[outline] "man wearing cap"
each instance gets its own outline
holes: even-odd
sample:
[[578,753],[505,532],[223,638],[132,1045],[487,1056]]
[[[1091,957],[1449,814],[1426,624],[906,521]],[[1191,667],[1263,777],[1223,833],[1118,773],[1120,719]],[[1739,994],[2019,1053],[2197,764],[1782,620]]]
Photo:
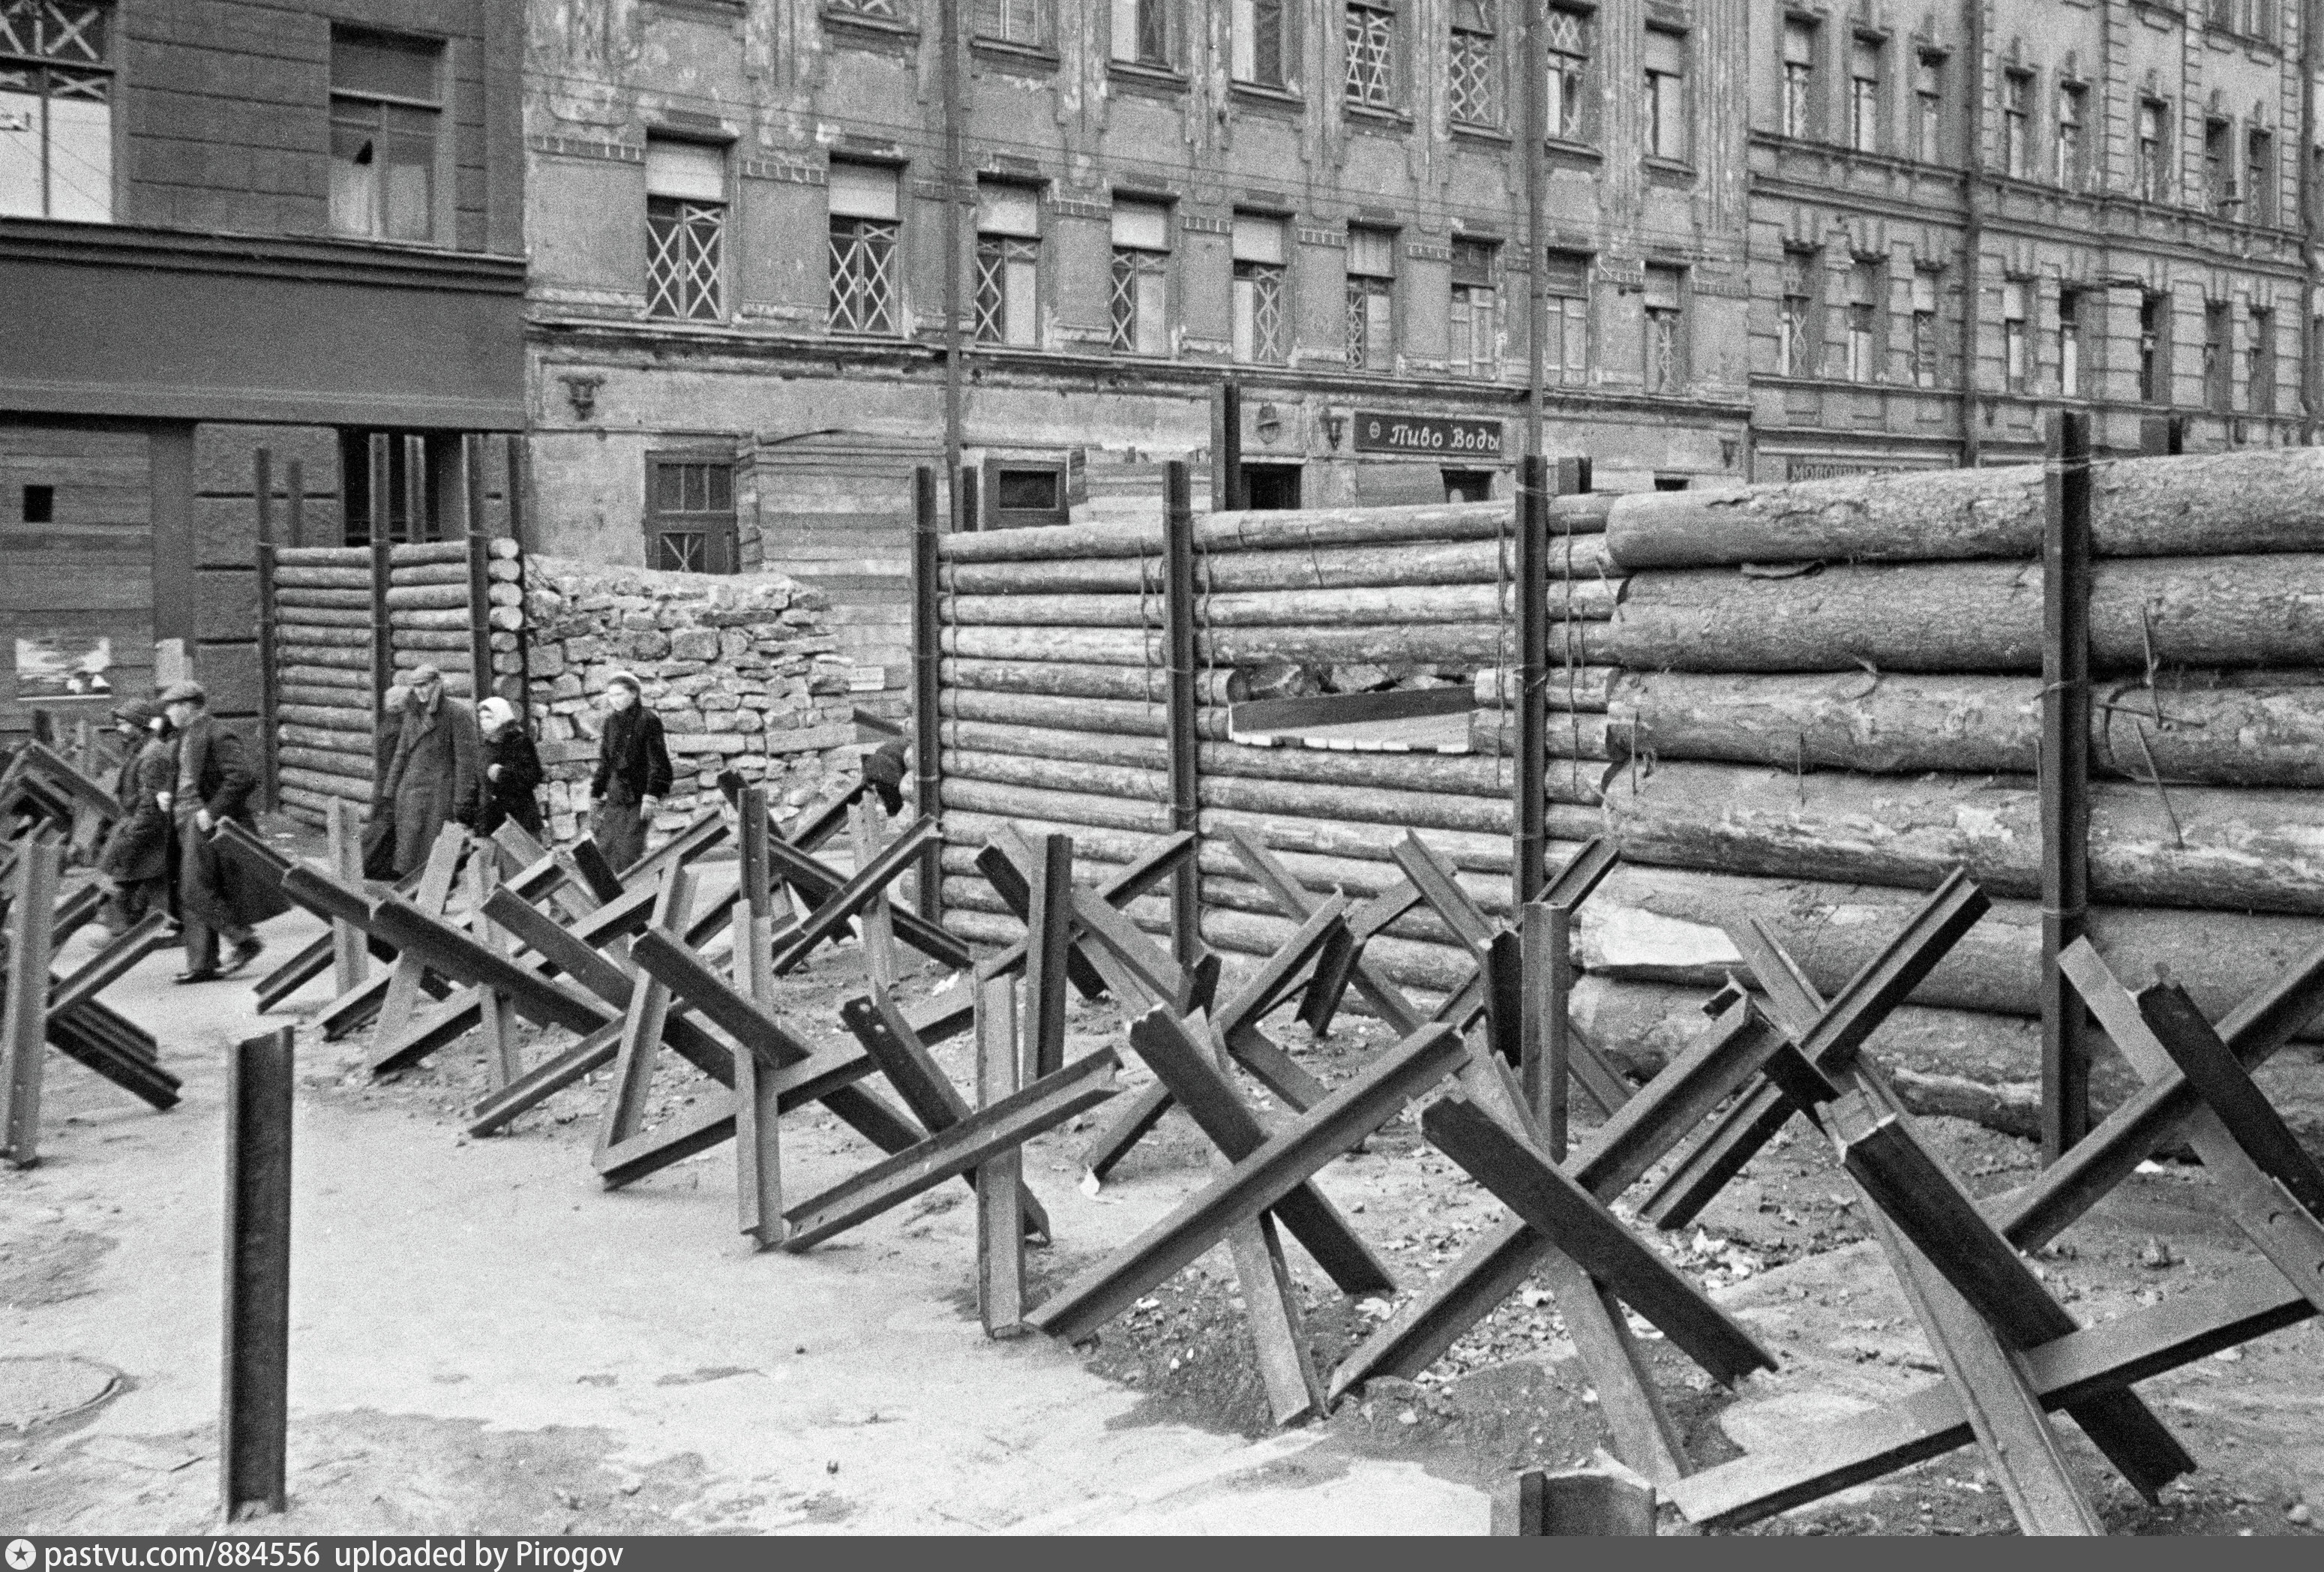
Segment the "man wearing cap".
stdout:
[[170,907],[171,819],[165,805],[174,788],[178,747],[160,705],[151,700],[134,700],[113,711],[125,744],[125,756],[115,790],[124,813],[110,832],[97,861],[97,877],[108,892],[101,920],[108,931],[118,935],[138,922],[150,911]]
[[425,663],[402,674],[410,693],[379,793],[382,805],[392,811],[394,827],[393,872],[401,878],[424,865],[439,833],[447,822],[474,826],[482,801],[481,743],[475,717],[466,705],[447,696],[439,670]]
[[647,830],[659,801],[670,790],[673,774],[659,717],[642,706],[641,681],[629,671],[613,672],[604,695],[609,710],[601,738],[599,759],[591,789],[594,803],[592,838],[613,868],[623,870],[644,855]]
[[[198,983],[232,975],[250,964],[265,948],[252,930],[254,925],[289,910],[280,892],[217,851],[209,838],[220,823],[230,819],[248,826],[247,802],[258,782],[244,760],[240,736],[208,716],[205,692],[198,683],[181,682],[165,690],[160,698],[171,723],[180,733],[174,781],[169,802],[180,847],[179,900],[189,968],[173,979],[180,983]],[[226,965],[220,966],[217,942],[222,934],[233,947]]]

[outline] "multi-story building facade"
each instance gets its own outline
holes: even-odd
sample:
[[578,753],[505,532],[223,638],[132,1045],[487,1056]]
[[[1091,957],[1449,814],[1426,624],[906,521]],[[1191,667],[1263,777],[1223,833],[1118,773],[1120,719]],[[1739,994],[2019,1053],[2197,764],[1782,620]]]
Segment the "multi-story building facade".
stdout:
[[[827,586],[855,624],[847,648],[864,665],[899,661],[911,467],[941,460],[950,418],[972,477],[963,512],[991,522],[1062,519],[1128,489],[1155,495],[1154,461],[1211,449],[1213,393],[1230,375],[1241,386],[1246,483],[1256,505],[1502,495],[1526,432],[1531,290],[1545,289],[1545,451],[1591,456],[1600,485],[1644,486],[1742,476],[1747,408],[1743,0],[1554,0],[1545,12],[1545,216],[1528,232],[1521,0],[957,0],[965,44],[949,86],[937,0],[536,0],[527,112],[536,507],[544,546],[613,559],[725,569],[768,563]],[[956,406],[945,384],[947,271],[964,345]]]
[[2048,410],[2089,408],[2099,448],[2126,452],[2178,440],[2190,450],[2307,440],[2315,290],[2302,234],[2310,231],[2308,7],[2292,0],[1963,0],[1922,7],[1868,1],[1750,0],[1753,470],[1762,480],[1899,467],[2024,461],[2039,455]]
[[143,692],[161,645],[181,653],[226,716],[254,717],[257,705],[254,449],[270,448],[278,490],[296,460],[307,496],[300,522],[310,544],[362,537],[370,513],[364,465],[342,463],[377,430],[422,439],[421,496],[408,497],[400,443],[389,513],[398,535],[456,522],[458,434],[522,428],[521,13],[489,0],[0,0],[0,653],[19,652],[14,682],[0,684],[0,732],[21,730],[73,669],[110,657],[112,688]]

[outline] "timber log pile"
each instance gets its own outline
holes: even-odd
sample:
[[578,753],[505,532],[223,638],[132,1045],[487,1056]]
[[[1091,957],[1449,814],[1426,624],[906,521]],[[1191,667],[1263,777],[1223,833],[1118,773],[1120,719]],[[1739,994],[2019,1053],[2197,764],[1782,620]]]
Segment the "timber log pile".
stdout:
[[368,547],[278,547],[273,572],[274,686],[280,803],[285,812],[310,823],[322,823],[336,799],[368,802],[373,774],[373,555]]
[[[1228,705],[1251,696],[1248,673],[1291,667],[1411,666],[1489,674],[1514,657],[1514,505],[1503,503],[1203,515],[1194,522],[1202,934],[1230,958],[1271,955],[1295,930],[1217,837],[1231,827],[1253,831],[1311,888],[1368,896],[1400,882],[1392,847],[1413,829],[1452,859],[1489,912],[1508,911],[1515,763],[1490,708],[1467,755],[1247,747],[1228,740]],[[939,709],[948,926],[973,942],[1011,941],[1022,931],[973,867],[973,848],[1008,822],[1074,837],[1076,861],[1100,878],[1170,825],[1166,704],[1168,659],[1159,519],[948,535],[941,541]],[[1601,549],[1609,495],[1555,499],[1556,562],[1573,564],[1572,583],[1553,596],[1553,616],[1603,623],[1620,596]],[[1394,922],[1367,951],[1396,980],[1427,993],[1456,986],[1470,965],[1440,921],[1424,908]],[[1551,771],[1546,812],[1554,857],[1599,830],[1597,763]],[[1131,915],[1151,932],[1167,929],[1168,901],[1157,894],[1132,905]]]
[[[1923,892],[1958,865],[1997,898],[1995,910],[1892,1020],[1880,1043],[1909,1102],[2030,1134],[2037,1124],[2042,470],[2028,467],[1691,493],[1559,498],[1552,506],[1549,861],[1591,833],[1610,834],[1623,862],[1578,916],[1575,1018],[1637,1073],[1658,1067],[1738,959],[1725,929],[1755,915],[1771,924],[1821,991],[1835,993]],[[2324,452],[2282,451],[2100,463],[2093,476],[2091,939],[2126,981],[2183,980],[2214,1016],[2324,936]],[[1410,828],[1452,855],[1489,913],[1508,911],[1513,728],[1492,718],[1514,684],[1515,637],[1504,616],[1511,504],[1202,516],[1195,521],[1204,939],[1232,957],[1267,952],[1289,931],[1213,835],[1233,824],[1255,828],[1311,888],[1363,897],[1397,883],[1388,849]],[[1168,826],[1162,532],[1159,521],[952,536],[942,543],[941,791],[951,839],[974,846],[1006,818],[1075,837],[1077,856],[1103,865]],[[1457,757],[1245,748],[1224,740],[1238,672],[1269,661],[1463,661],[1477,668],[1476,752]],[[1425,909],[1400,920],[1370,950],[1390,976],[1423,992],[1456,984],[1470,964]],[[980,942],[1019,935],[957,850],[945,864],[951,925]],[[2261,1076],[2295,1125],[2316,1125],[2313,1052],[2283,1057]],[[2103,1047],[2092,1079],[2101,1111],[2133,1083]],[[1167,901],[1155,895],[1132,910],[1147,928],[1167,926]]]

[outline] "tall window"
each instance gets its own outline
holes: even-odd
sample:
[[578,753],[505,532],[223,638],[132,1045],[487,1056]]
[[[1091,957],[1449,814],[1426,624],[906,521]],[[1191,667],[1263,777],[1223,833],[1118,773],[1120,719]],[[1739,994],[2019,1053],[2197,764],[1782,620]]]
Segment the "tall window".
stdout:
[[1343,89],[1346,101],[1369,107],[1389,108],[1396,103],[1397,15],[1391,0],[1347,0],[1344,12],[1345,67]]
[[2135,194],[2143,200],[2163,201],[2168,190],[2168,167],[2167,106],[2159,100],[2143,99],[2137,109],[2134,176]]
[[2060,393],[2066,397],[2079,396],[2082,391],[2080,322],[2081,297],[2079,291],[2061,291],[2058,302],[2057,348]]
[[1163,205],[1116,199],[1111,216],[1112,256],[1111,301],[1111,346],[1116,351],[1145,356],[1166,356],[1170,352],[1167,280],[1170,245],[1168,209]]
[[891,168],[835,162],[829,178],[830,245],[830,326],[835,332],[886,335],[900,333],[900,266],[898,251],[899,222],[898,172]]
[[1591,319],[1589,281],[1590,257],[1582,254],[1553,252],[1546,255],[1544,285],[1546,300],[1544,318],[1547,338],[1543,350],[1546,379],[1567,385],[1581,385],[1588,380]]
[[2003,365],[2005,386],[2010,392],[2024,392],[2026,385],[2027,370],[2028,287],[2024,280],[2009,279],[2002,284]]
[[2070,190],[2080,190],[2086,183],[2087,88],[2080,84],[2061,84],[2058,93],[2055,173],[2058,183]]
[[1937,53],[1923,51],[1918,56],[1915,69],[1914,139],[1914,156],[1921,162],[1932,164],[1944,162],[1943,135],[1943,75],[1945,57]]
[[2138,332],[2138,389],[2141,401],[2149,403],[2167,403],[2172,402],[2170,356],[2169,295],[2149,292],[2141,298]]
[[1937,306],[1938,274],[1927,269],[1915,269],[1912,287],[1912,346],[1913,378],[1915,385],[1930,389],[1937,386],[1941,372],[1940,328]]
[[1346,359],[1350,368],[1383,372],[1392,370],[1395,363],[1395,232],[1387,230],[1351,227],[1346,254]]
[[334,30],[331,47],[331,167],[330,204],[332,228],[339,234],[425,243],[436,238],[438,142],[441,121],[440,42]]
[[1778,323],[1778,368],[1781,375],[1801,378],[1821,375],[1821,344],[1816,306],[1821,266],[1820,256],[1812,251],[1786,251],[1784,255]]
[[2215,216],[2232,217],[2237,205],[2230,153],[2231,126],[2225,119],[2209,119],[2204,125],[2203,163],[2206,201]]
[[1111,0],[1111,56],[1115,60],[1157,68],[1167,68],[1171,62],[1168,32],[1167,0]]
[[2004,172],[2011,178],[2026,179],[2029,170],[2034,78],[2030,72],[2007,71],[2003,79],[2002,153]]
[[1287,43],[1288,0],[1231,0],[1231,69],[1234,80],[1280,89],[1287,85],[1286,66],[1291,52]]
[[974,331],[978,342],[1028,347],[1038,345],[1039,193],[1029,188],[987,182],[980,185],[978,196]]
[[1858,261],[1850,268],[1847,354],[1847,374],[1849,380],[1862,383],[1880,380],[1880,329],[1885,286],[1884,271],[1877,263]]
[[2246,222],[2256,225],[2273,225],[2276,220],[2274,199],[2278,183],[2273,134],[2264,129],[2252,128],[2246,132],[2244,189],[2245,200],[2242,216]]
[[1819,25],[1813,20],[1786,16],[1783,24],[1782,129],[1785,135],[1804,138],[1813,134],[1820,120],[1815,92],[1815,68],[1819,42]]
[[739,570],[732,464],[724,461],[653,458],[649,460],[649,504],[646,522],[647,566],[661,570],[733,574]]
[[1645,390],[1650,393],[1676,393],[1683,389],[1686,374],[1683,310],[1683,274],[1680,269],[1650,265],[1646,271],[1643,346]]
[[88,222],[110,222],[113,204],[113,84],[110,7],[69,0],[0,0],[0,216],[40,217]]
[[1570,141],[1588,141],[1594,123],[1590,105],[1591,81],[1591,17],[1584,13],[1553,5],[1544,14],[1545,50],[1545,93],[1544,124],[1550,136]]
[[1234,360],[1244,363],[1283,364],[1287,360],[1288,333],[1286,316],[1284,221],[1275,217],[1237,213],[1232,223],[1232,323]]
[[2205,335],[2202,355],[2203,394],[2206,405],[2215,412],[2227,413],[2232,409],[2231,308],[2227,301],[2207,301],[2205,309]]
[[1482,126],[1498,126],[1500,123],[1499,81],[1500,74],[1493,0],[1452,0],[1447,79],[1449,109],[1456,123]]
[[1449,367],[1452,375],[1488,380],[1499,377],[1499,312],[1494,274],[1497,247],[1486,242],[1456,239],[1452,245],[1449,314]]
[[2249,338],[2246,376],[2248,409],[2255,414],[2273,414],[2276,408],[2276,364],[2274,312],[2271,310],[2255,308],[2249,313]]
[[682,320],[716,321],[722,319],[723,235],[727,213],[723,149],[708,145],[650,138],[647,148],[647,310],[649,316]]
[[1686,87],[1687,37],[1683,33],[1650,27],[1645,34],[1645,74],[1643,114],[1648,155],[1682,162],[1690,156],[1690,121]]
[[1881,151],[1881,113],[1883,63],[1883,48],[1880,40],[1858,35],[1851,42],[1849,60],[1849,146],[1857,151],[1870,153]]
[[1038,46],[1043,41],[1038,11],[1043,0],[973,0],[973,23],[974,37],[1030,47]]

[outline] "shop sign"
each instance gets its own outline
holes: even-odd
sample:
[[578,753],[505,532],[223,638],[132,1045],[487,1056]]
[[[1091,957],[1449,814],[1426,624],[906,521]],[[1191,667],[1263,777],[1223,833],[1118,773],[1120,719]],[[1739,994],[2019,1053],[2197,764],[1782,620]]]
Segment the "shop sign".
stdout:
[[1503,452],[1504,427],[1500,421],[1416,416],[1400,413],[1358,411],[1354,416],[1357,451],[1498,459]]

